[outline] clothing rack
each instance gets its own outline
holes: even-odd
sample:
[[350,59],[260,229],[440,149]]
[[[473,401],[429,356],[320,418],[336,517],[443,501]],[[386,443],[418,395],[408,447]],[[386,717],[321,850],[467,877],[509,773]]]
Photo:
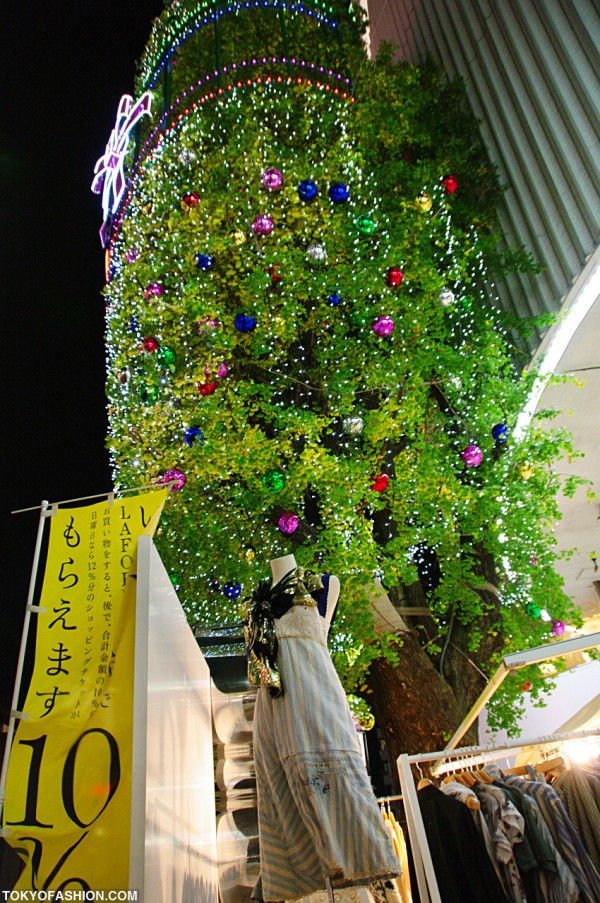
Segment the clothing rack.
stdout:
[[579,731],[508,742],[496,745],[473,746],[414,755],[401,754],[397,760],[400,781],[421,903],[441,903],[441,898],[421,813],[410,765],[446,759],[466,759],[476,756],[487,758],[501,758],[509,750],[586,738],[593,736],[600,736],[600,728],[589,730]]

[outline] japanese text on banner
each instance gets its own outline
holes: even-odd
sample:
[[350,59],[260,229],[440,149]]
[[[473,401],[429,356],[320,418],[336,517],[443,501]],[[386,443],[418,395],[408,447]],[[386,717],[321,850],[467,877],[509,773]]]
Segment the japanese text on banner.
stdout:
[[35,662],[24,710],[29,719],[18,724],[9,764],[3,822],[10,833],[7,838],[27,864],[15,888],[38,890],[77,888],[97,890],[128,886],[135,626],[137,538],[155,531],[166,496],[166,489],[82,508],[61,509],[52,517],[48,552],[40,603],[45,610],[38,615]]

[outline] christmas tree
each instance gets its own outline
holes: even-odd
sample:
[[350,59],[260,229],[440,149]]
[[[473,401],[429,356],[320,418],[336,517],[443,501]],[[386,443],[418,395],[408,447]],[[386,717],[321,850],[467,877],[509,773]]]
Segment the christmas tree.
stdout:
[[[361,693],[384,719],[394,717],[384,687],[425,667],[426,682],[441,704],[422,718],[421,746],[436,741],[469,706],[504,652],[548,641],[573,614],[555,573],[551,526],[558,515],[556,459],[569,447],[569,438],[533,423],[517,441],[514,429],[533,382],[495,307],[491,274],[529,263],[521,251],[500,253],[496,209],[501,193],[458,85],[433,68],[394,63],[390,48],[373,61],[365,53],[363,10],[353,3],[172,2],[154,24],[135,87],[140,132],[126,159],[127,186],[107,192],[106,164],[96,175],[106,201],[109,439],[117,486],[170,481],[172,490],[157,543],[191,623],[214,627],[239,623],[239,600],[265,575],[267,560],[293,552],[300,564],[339,575],[344,590],[331,643],[336,664],[348,693]],[[371,601],[377,581],[396,604],[426,606],[430,611],[401,642],[392,634],[374,635]],[[496,723],[510,723],[517,683],[497,702]]]

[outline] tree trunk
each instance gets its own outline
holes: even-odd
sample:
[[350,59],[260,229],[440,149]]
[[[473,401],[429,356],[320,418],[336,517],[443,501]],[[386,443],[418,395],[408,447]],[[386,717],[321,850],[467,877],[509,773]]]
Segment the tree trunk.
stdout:
[[[436,670],[430,659],[421,647],[413,631],[401,634],[402,645],[398,651],[399,660],[396,666],[381,658],[372,663],[369,674],[368,685],[372,692],[366,697],[372,706],[378,726],[382,730],[393,764],[401,753],[415,753],[443,748],[448,739],[460,722],[461,714],[451,688]],[[395,767],[393,771],[396,784],[398,780]]]
[[[487,582],[485,586],[471,588],[486,602],[486,611],[476,622],[462,623],[458,609],[450,615],[450,621],[442,637],[433,616],[410,617],[410,630],[401,634],[402,644],[398,664],[394,666],[382,658],[372,663],[367,681],[370,692],[367,697],[394,763],[401,753],[413,754],[443,748],[483,690],[488,679],[481,669],[493,654],[502,648],[503,639],[499,624],[500,597],[496,588],[496,576],[493,559],[476,545],[477,570]],[[389,597],[394,604],[409,607],[427,607],[427,596],[420,581],[410,586],[390,590]],[[462,739],[462,744],[473,745],[477,743],[477,721]],[[475,629],[482,636],[477,649],[471,651],[469,643]],[[431,658],[427,649],[435,642],[442,647],[442,654]],[[393,768],[395,781],[398,776]]]

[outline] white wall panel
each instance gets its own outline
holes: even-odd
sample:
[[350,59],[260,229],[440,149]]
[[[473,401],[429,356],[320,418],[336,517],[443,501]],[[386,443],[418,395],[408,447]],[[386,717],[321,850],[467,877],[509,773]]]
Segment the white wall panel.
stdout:
[[209,669],[189,626],[168,575],[150,538],[140,536],[138,550],[138,590],[136,628],[136,679],[134,713],[134,783],[132,807],[132,888],[141,888],[143,903],[218,903],[218,888],[212,723]]
[[416,63],[428,53],[452,75],[464,78],[469,101],[481,124],[481,135],[507,189],[500,217],[507,240],[514,245],[525,244],[544,269],[539,276],[510,275],[498,288],[502,306],[523,316],[557,310],[571,285],[598,244],[600,231],[599,163],[600,81],[600,12],[593,0],[375,0],[369,0],[372,51],[382,39],[397,42],[400,56]]

